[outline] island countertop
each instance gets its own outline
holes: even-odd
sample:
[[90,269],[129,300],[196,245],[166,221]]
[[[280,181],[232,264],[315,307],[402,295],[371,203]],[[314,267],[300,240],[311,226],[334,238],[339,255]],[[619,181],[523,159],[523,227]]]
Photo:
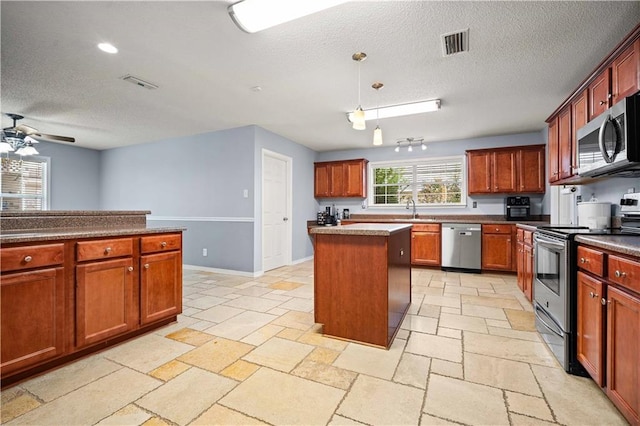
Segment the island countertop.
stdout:
[[413,224],[399,223],[358,223],[356,224],[333,226],[329,226],[323,227],[321,226],[310,228],[309,232],[313,234],[352,235],[373,236],[388,236],[403,230],[410,229]]
[[138,226],[119,226],[117,227],[97,227],[75,228],[59,228],[4,231],[0,232],[0,245],[4,245],[14,243],[22,243],[74,239],[125,236],[177,232],[182,232],[186,228],[168,227]]

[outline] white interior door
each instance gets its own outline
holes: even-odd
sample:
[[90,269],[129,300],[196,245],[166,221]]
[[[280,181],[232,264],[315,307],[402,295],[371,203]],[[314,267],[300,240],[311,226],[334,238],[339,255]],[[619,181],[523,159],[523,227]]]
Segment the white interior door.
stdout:
[[291,263],[291,158],[269,151],[263,150],[262,196],[263,228],[262,238],[263,242],[263,270],[268,271]]

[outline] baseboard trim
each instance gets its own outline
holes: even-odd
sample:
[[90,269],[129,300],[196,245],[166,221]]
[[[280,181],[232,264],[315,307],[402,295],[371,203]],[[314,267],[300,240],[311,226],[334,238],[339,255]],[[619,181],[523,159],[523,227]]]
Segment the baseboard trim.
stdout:
[[261,271],[252,272],[232,270],[219,268],[214,268],[202,266],[194,265],[183,264],[183,269],[192,270],[202,270],[202,271],[218,273],[222,274],[242,276],[254,278],[260,276],[264,273]]
[[306,261],[313,260],[314,258],[313,254],[312,256],[307,257],[299,259],[292,261],[291,265],[295,265],[306,262]]

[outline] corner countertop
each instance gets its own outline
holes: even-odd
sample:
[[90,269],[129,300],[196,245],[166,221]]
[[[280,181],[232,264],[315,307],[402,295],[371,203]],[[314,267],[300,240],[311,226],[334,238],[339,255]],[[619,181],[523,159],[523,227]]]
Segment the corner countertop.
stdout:
[[0,231],[0,244],[22,243],[61,240],[104,237],[163,233],[174,232],[182,232],[186,228],[143,226],[138,225],[134,226],[100,227],[72,228],[56,228]]
[[624,235],[578,235],[574,238],[577,242],[623,254],[624,254],[636,257],[640,257],[640,234],[636,235],[630,235],[626,234]]
[[308,231],[312,234],[322,234],[345,235],[374,236],[387,236],[405,230],[409,230],[412,226],[411,224],[401,223],[357,223],[357,224],[333,226],[321,226],[313,227]]

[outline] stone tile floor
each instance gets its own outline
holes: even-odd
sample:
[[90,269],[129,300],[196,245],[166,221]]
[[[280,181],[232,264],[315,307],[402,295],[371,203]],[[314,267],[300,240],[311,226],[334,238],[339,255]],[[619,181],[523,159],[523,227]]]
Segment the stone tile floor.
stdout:
[[513,275],[463,274],[416,268],[412,273],[413,304],[390,350],[381,349],[324,337],[313,319],[313,262],[280,268],[255,279],[193,270],[184,270],[184,312],[174,324],[2,391],[2,424],[57,425],[247,425],[258,424],[405,425],[478,424],[543,425],[548,424],[603,425],[627,423],[592,380],[568,375],[562,370],[535,331],[531,305],[519,292]]

